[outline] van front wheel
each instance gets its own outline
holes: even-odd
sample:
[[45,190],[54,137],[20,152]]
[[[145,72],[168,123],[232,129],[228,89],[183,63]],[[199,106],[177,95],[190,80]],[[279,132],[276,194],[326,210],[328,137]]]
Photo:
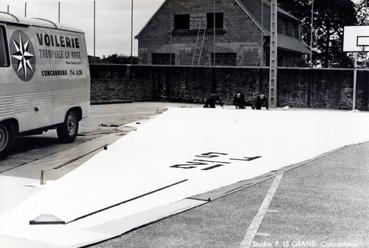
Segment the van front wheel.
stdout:
[[59,141],[63,143],[72,143],[75,139],[78,134],[79,124],[79,122],[76,111],[70,110],[66,115],[64,123],[57,127],[57,133]]
[[0,123],[0,160],[5,158],[6,156],[14,145],[16,136],[14,130],[13,126],[10,124]]

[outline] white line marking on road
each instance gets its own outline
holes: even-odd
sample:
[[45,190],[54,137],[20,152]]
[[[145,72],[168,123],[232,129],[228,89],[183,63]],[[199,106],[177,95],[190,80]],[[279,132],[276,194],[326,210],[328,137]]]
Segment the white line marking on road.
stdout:
[[279,213],[281,211],[277,210],[267,210],[268,213]]
[[264,217],[273,198],[276,191],[280,184],[283,174],[279,174],[274,180],[265,198],[251,224],[248,229],[244,238],[240,246],[240,248],[249,248],[261,224]]
[[257,236],[270,237],[271,235],[272,234],[266,233],[256,233],[256,237]]

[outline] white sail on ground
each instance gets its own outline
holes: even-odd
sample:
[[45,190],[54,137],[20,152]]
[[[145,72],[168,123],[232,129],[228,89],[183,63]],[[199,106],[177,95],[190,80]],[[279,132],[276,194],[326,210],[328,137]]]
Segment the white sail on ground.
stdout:
[[[0,217],[0,235],[65,247],[76,247],[110,238],[133,228],[135,220],[159,207],[168,206],[191,196],[264,174],[273,170],[310,159],[327,152],[348,145],[369,141],[369,114],[360,112],[328,111],[244,111],[225,109],[169,109],[168,111],[125,136],[78,168],[23,202],[12,210]],[[67,224],[64,225],[29,225],[29,221],[36,220],[41,216],[50,216]],[[108,224],[123,219],[133,222],[130,227],[115,224],[110,229]],[[174,210],[186,209],[193,203],[187,203]],[[174,214],[168,209],[167,215]],[[143,220],[150,221],[147,216]],[[165,217],[162,211],[160,216]]]

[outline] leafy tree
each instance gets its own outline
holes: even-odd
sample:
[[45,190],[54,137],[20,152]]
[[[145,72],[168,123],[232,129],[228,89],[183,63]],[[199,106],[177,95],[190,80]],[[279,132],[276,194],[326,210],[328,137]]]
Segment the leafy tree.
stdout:
[[368,10],[369,4],[369,0],[362,0],[358,2],[355,7],[356,11],[357,23],[357,25],[368,25],[369,23],[369,8]]
[[[345,67],[352,66],[352,60],[342,51],[343,45],[343,32],[344,26],[355,25],[357,22],[355,4],[350,0],[314,0],[314,17],[313,40],[313,64],[317,64],[321,63],[323,67]],[[312,0],[279,0],[279,5],[283,8],[302,20],[302,32],[303,40],[308,44],[310,44],[311,17],[311,8]]]
[[[113,54],[107,56],[105,55],[104,54],[102,59],[95,57],[89,56],[90,63],[99,64],[130,64],[131,62],[131,57],[129,56],[124,55]],[[132,63],[134,64],[138,64],[138,57],[134,56],[132,58]]]
[[[121,64],[130,64],[131,62],[131,57],[129,56],[123,55],[113,54],[106,57],[103,57],[102,61],[100,62],[104,63]],[[134,56],[132,59],[133,64],[137,64],[138,62],[138,58]]]
[[[368,9],[369,4],[369,0],[362,0],[356,4],[356,9],[357,25],[369,25],[369,7]],[[369,67],[368,53],[367,52],[363,52],[358,54],[358,66],[361,67]]]

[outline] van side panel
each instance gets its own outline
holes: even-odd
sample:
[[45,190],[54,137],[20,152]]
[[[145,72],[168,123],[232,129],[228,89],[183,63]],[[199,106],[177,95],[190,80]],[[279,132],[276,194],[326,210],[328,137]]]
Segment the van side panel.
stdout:
[[88,116],[90,99],[90,75],[86,45],[84,35],[80,33],[28,26],[5,25],[0,23],[6,27],[11,66],[7,68],[0,68],[0,108],[0,121],[9,118],[16,118],[19,123],[19,131],[21,132],[62,123],[68,110],[74,107],[81,108],[83,117]]

